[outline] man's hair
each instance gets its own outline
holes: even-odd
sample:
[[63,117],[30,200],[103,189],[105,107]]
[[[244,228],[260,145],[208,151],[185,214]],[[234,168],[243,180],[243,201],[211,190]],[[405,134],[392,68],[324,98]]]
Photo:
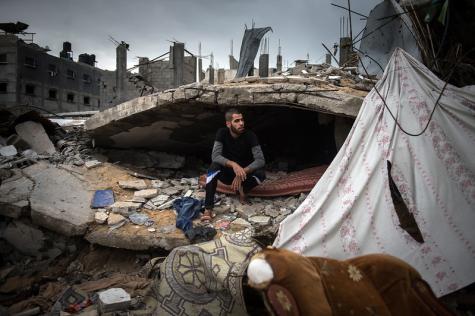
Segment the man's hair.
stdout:
[[232,121],[232,116],[235,114],[243,114],[239,110],[235,108],[230,108],[232,109],[227,110],[225,114],[225,120],[229,122]]

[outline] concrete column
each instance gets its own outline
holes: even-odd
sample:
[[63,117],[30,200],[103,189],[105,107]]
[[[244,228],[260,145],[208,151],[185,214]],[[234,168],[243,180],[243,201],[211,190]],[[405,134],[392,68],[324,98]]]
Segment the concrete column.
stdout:
[[352,41],[350,37],[343,37],[341,38],[340,39],[340,53],[339,62],[340,66],[349,66],[347,63],[351,60],[352,54]]
[[225,80],[225,70],[223,68],[219,68],[221,69],[218,69],[217,78],[218,76],[218,84],[223,84]]
[[267,54],[261,54],[259,58],[259,77],[268,77],[269,75],[269,55]]
[[202,58],[198,58],[198,81],[202,81],[204,79],[204,75],[202,69]]
[[229,55],[229,61],[230,69],[235,70],[237,70],[238,66],[238,61],[233,57],[235,56]]
[[276,63],[277,71],[280,72],[282,71],[282,55],[277,55],[277,61]]
[[181,43],[175,42],[172,48],[173,53],[172,54],[173,79],[174,88],[175,87],[181,86],[183,83],[184,61],[184,43]]
[[331,65],[331,56],[330,54],[326,54],[325,57],[325,63]]
[[214,69],[210,64],[209,69],[209,84],[214,84]]
[[149,71],[149,58],[145,57],[140,57],[139,60],[139,75],[146,79],[147,80],[149,80],[148,75]]
[[116,48],[116,93],[118,102],[120,103],[124,101],[126,97],[126,93],[125,88],[126,88],[127,70],[127,54],[128,44],[122,41]]

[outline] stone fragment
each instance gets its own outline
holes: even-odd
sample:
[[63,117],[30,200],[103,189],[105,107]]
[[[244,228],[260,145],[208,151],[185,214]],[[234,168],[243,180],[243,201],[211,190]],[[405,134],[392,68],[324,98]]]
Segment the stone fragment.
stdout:
[[193,191],[191,190],[187,190],[185,194],[184,193],[184,197],[190,197],[192,195]]
[[233,225],[248,226],[252,226],[249,222],[241,218],[238,218],[233,221],[232,222]]
[[151,180],[151,184],[152,188],[165,188],[170,186],[170,184],[168,182],[160,180]]
[[127,181],[119,181],[118,183],[120,188],[127,189],[142,190],[147,188],[147,185],[145,181],[143,180],[131,180]]
[[14,127],[19,137],[25,141],[34,151],[40,154],[46,153],[49,154],[55,154],[56,150],[53,144],[46,133],[42,125],[39,123],[31,121],[27,121],[19,124]]
[[181,191],[174,187],[170,187],[168,188],[163,189],[159,192],[162,194],[169,195],[169,196],[177,194]]
[[269,216],[273,218],[274,218],[280,215],[279,211],[276,209],[274,205],[269,205],[264,208],[264,214]]
[[134,196],[130,201],[131,202],[142,203],[146,203],[147,201],[147,199],[143,197],[138,197]]
[[236,210],[240,217],[246,219],[244,220],[249,220],[250,217],[257,215],[257,211],[256,210],[253,206],[249,205],[241,205],[243,204],[236,206]]
[[160,205],[166,202],[170,197],[169,195],[161,194],[150,200],[155,206]]
[[141,203],[122,201],[118,201],[116,202],[110,206],[110,210],[114,213],[125,215],[127,215],[131,212],[136,211],[141,205]]
[[154,228],[148,228],[146,229],[150,232],[154,232],[157,230]]
[[173,199],[167,202],[157,206],[157,209],[160,210],[166,209],[171,207],[173,203],[176,199]]
[[14,156],[18,153],[16,147],[12,145],[8,145],[10,146],[4,146],[0,147],[0,155],[4,157],[9,157]]
[[127,219],[123,216],[119,214],[110,213],[108,217],[107,222],[109,226],[114,226],[126,220]]
[[280,208],[280,213],[281,215],[286,216],[290,214],[291,212],[291,210],[287,208],[283,207],[284,208]]
[[98,299],[99,309],[102,314],[117,311],[121,311],[121,310],[125,311],[129,306],[131,302],[131,297],[126,291],[121,288],[111,288],[105,291],[99,292]]
[[105,212],[101,211],[97,211],[95,214],[95,222],[99,224],[103,224],[107,221],[108,217],[108,214]]
[[146,202],[143,206],[145,208],[151,210],[155,210],[158,208],[150,201]]
[[144,189],[146,190],[142,190],[136,191],[134,193],[134,198],[143,198],[148,199],[157,196],[158,192],[158,190],[156,189]]
[[90,160],[85,162],[85,167],[88,169],[90,169],[98,166],[102,164],[103,163],[97,160]]
[[23,157],[28,158],[33,160],[37,160],[39,157],[39,156],[35,151],[31,149],[28,149],[23,151],[22,150],[21,154]]
[[249,220],[250,223],[253,224],[260,226],[264,226],[270,224],[271,220],[272,219],[268,216],[252,216],[254,217],[250,217]]

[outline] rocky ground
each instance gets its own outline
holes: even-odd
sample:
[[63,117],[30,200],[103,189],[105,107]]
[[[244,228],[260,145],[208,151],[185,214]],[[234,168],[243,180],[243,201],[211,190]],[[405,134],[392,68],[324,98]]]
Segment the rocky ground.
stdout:
[[[87,297],[88,291],[95,293],[111,287],[122,287],[130,294],[133,304],[126,308],[129,312],[134,309],[152,282],[150,271],[144,271],[173,248],[190,243],[184,233],[176,227],[176,212],[171,204],[177,199],[186,196],[204,199],[204,190],[198,186],[198,178],[207,165],[197,159],[149,151],[106,150],[95,148],[93,142],[80,126],[60,128],[29,120],[26,125],[27,135],[17,132],[0,139],[0,241],[1,245],[0,288],[0,315],[14,314],[27,311],[27,315],[68,313],[75,309],[94,314],[99,301],[64,304],[68,296]],[[266,244],[271,243],[281,221],[295,210],[306,195],[271,198],[249,198],[250,205],[242,205],[235,196],[217,194],[216,217],[209,223],[201,223],[200,218],[193,220],[194,227],[205,226],[216,230],[217,236],[241,230],[253,225],[257,236]],[[96,190],[112,190],[114,202],[101,208],[90,208]],[[270,179],[282,176],[283,172],[269,172]]]

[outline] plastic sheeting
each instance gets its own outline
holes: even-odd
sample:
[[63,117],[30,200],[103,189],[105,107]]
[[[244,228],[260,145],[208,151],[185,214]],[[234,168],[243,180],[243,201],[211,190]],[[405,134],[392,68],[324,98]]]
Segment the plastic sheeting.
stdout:
[[[425,133],[420,136],[409,136],[398,127],[374,89],[366,97],[351,131],[340,151],[313,190],[295,212],[282,222],[274,246],[290,249],[302,254],[342,259],[370,253],[386,253],[400,258],[416,268],[438,296],[450,293],[474,282],[475,276],[475,197],[475,91],[472,87],[460,88],[448,85],[443,94]],[[430,114],[444,84],[422,64],[400,49],[396,49],[377,87],[405,131],[415,133],[422,131],[429,121]],[[423,243],[418,242],[402,229],[391,198],[387,166],[387,160],[392,163],[391,176],[409,210],[413,215],[424,239]]]
[[[393,0],[385,0],[373,8],[369,15],[365,29],[363,33],[359,50],[359,54],[365,67],[369,74],[381,76],[395,49],[398,47],[403,49],[416,59],[421,61],[420,52],[416,41],[411,19],[407,15],[398,3]],[[359,72],[365,74],[364,68],[359,63]]]
[[235,78],[245,77],[254,66],[254,61],[262,38],[267,32],[273,29],[270,27],[265,27],[263,28],[258,28],[246,29],[243,38],[240,51],[240,57],[237,72]]

